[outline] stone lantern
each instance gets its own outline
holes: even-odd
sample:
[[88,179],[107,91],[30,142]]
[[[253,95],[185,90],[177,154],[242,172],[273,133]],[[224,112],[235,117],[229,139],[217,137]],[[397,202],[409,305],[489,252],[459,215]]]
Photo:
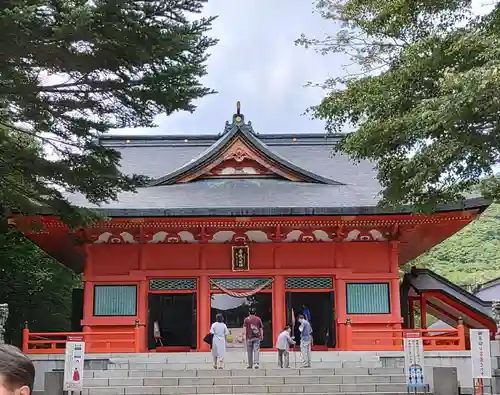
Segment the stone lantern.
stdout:
[[492,302],[492,316],[496,322],[497,330],[495,337],[496,340],[500,340],[500,300],[496,300]]
[[4,344],[4,338],[5,328],[6,322],[8,318],[8,305],[6,304],[0,304],[0,344]]

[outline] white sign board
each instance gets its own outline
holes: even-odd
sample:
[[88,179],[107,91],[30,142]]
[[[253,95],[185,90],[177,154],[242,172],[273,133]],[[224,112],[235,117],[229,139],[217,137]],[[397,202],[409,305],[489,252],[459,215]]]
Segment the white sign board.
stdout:
[[423,341],[419,333],[408,333],[404,339],[405,369],[406,381],[409,388],[425,387],[426,385],[424,369],[424,358]]
[[84,362],[85,350],[85,343],[82,341],[68,341],[66,344],[65,360],[64,375],[64,391],[82,391],[83,387]]
[[474,379],[479,378],[491,378],[492,376],[491,358],[490,341],[490,333],[488,329],[471,329],[470,332],[471,354],[472,368],[472,376]]

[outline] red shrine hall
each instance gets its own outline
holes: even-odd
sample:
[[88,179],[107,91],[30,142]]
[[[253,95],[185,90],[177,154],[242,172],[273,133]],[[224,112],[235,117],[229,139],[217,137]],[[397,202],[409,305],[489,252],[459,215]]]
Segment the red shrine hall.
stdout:
[[[70,230],[57,217],[47,214],[31,217],[15,216],[10,219],[30,239],[66,266],[83,275],[84,290],[75,290],[73,334],[83,333],[89,352],[208,351],[208,345],[203,341],[217,313],[222,313],[230,331],[228,347],[242,347],[242,325],[250,307],[255,307],[264,324],[263,348],[273,349],[277,334],[297,315],[309,310],[314,336],[314,350],[400,350],[405,331],[419,326],[427,349],[466,349],[468,328],[477,327],[495,328],[486,305],[463,290],[430,273],[409,273],[400,283],[400,267],[449,237],[476,218],[489,203],[476,197],[461,204],[441,206],[431,215],[416,215],[410,206],[397,212],[377,208],[377,195],[380,190],[373,164],[369,162],[354,163],[343,154],[332,155],[332,149],[341,135],[258,134],[240,112],[239,103],[237,111],[219,135],[163,136],[102,136],[99,144],[120,151],[122,172],[148,175],[152,181],[136,193],[121,193],[118,200],[97,207],[78,194],[69,196],[73,204],[94,209],[108,219],[87,228]],[[68,333],[32,333],[28,327],[24,332],[24,350],[31,353],[63,352]],[[425,321],[428,311],[454,328],[428,331]],[[419,308],[425,317],[416,325],[414,311]]]

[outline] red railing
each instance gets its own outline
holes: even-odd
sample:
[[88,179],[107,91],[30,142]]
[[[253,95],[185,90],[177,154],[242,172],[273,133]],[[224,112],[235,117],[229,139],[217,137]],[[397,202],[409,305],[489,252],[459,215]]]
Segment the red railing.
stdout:
[[41,333],[30,332],[27,326],[23,331],[23,351],[28,354],[60,354],[65,352],[66,343],[70,337],[76,337],[82,338],[86,346],[86,352],[93,353],[129,352],[134,353],[140,352],[140,335],[138,322],[134,327],[124,331],[102,332],[67,332]]
[[461,320],[456,329],[394,329],[390,328],[376,329],[369,329],[353,328],[349,319],[346,323],[346,333],[345,338],[346,350],[367,351],[376,351],[403,350],[404,346],[405,333],[418,333],[423,338],[424,350],[466,350],[465,328]]

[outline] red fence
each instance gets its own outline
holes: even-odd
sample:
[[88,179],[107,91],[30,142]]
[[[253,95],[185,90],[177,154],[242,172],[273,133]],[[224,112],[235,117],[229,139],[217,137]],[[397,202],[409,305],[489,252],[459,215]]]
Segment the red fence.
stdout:
[[419,333],[422,338],[425,350],[466,350],[465,328],[461,322],[456,329],[393,329],[389,328],[377,329],[363,329],[353,328],[349,320],[346,322],[346,337],[345,335],[346,350],[367,351],[374,351],[403,350],[405,333]]
[[[345,350],[352,351],[402,351],[405,333],[419,333],[423,340],[425,350],[466,350],[465,328],[461,322],[456,329],[394,329],[390,328],[370,329],[357,328],[352,326],[349,319],[345,327]],[[86,352],[93,353],[140,353],[140,332],[137,322],[135,326],[123,331],[81,332],[83,333],[73,332],[33,333],[27,327],[23,331],[23,352],[30,354],[61,354],[65,352],[66,343],[70,337],[82,337],[86,344]]]
[[136,353],[140,352],[140,337],[138,324],[129,330],[110,332],[68,332],[38,333],[30,332],[28,328],[23,329],[23,351],[28,354],[60,354],[65,352],[66,343],[70,337],[81,337],[86,345],[86,352],[93,353]]

